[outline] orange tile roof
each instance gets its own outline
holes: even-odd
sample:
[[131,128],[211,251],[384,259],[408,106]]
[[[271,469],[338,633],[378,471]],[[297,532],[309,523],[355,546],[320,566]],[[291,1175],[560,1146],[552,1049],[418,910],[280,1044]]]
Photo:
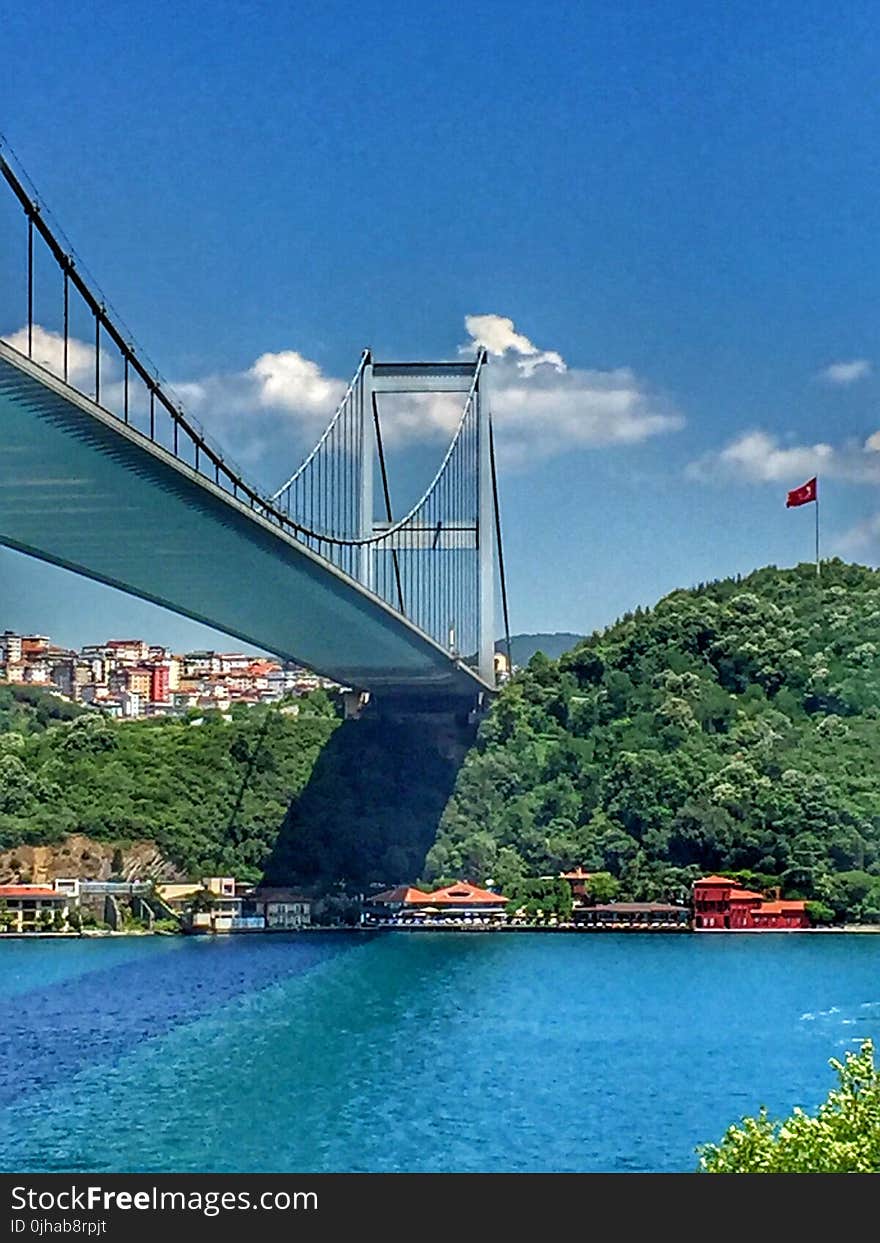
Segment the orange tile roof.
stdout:
[[759,893],[739,888],[732,888],[729,897],[731,901],[741,900],[758,901],[763,901],[763,895]]
[[277,662],[265,661],[255,661],[248,666],[247,672],[252,676],[260,676],[270,672],[280,670],[281,666]]
[[431,904],[438,906],[455,906],[465,902],[485,904],[506,905],[509,899],[502,895],[496,894],[472,885],[466,882],[458,882],[452,885],[427,895]]
[[386,904],[397,903],[407,903],[416,904],[430,901],[432,896],[414,887],[403,885],[382,892],[371,897],[369,901]]
[[559,879],[574,880],[588,879],[592,877],[592,873],[586,871],[579,867],[578,868],[568,872],[563,872],[559,874]]
[[68,895],[51,888],[26,885],[9,885],[0,887],[0,899],[11,898],[63,898]]
[[806,901],[800,900],[774,900],[770,901],[764,901],[756,914],[778,914],[799,912],[806,910]]
[[708,877],[702,878],[694,882],[694,886],[708,886],[721,885],[731,887],[736,887],[737,882],[729,878],[714,874]]

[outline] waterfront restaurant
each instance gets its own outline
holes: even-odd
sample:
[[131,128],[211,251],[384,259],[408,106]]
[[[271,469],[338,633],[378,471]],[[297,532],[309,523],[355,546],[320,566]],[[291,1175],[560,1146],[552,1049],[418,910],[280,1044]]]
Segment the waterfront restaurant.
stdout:
[[431,892],[427,892],[411,886],[399,886],[370,897],[367,902],[368,913],[377,919],[405,923],[416,921],[420,923],[449,921],[472,922],[476,919],[489,919],[496,921],[504,917],[508,900],[506,896],[483,889],[464,881]]
[[576,926],[599,929],[636,930],[689,930],[689,908],[671,904],[646,902],[615,902],[590,906],[575,907],[572,917]]
[[786,930],[808,928],[811,924],[804,900],[782,900],[777,889],[774,899],[767,899],[761,894],[740,887],[734,879],[713,875],[694,882],[693,897],[694,916],[693,923],[694,931],[733,931]]

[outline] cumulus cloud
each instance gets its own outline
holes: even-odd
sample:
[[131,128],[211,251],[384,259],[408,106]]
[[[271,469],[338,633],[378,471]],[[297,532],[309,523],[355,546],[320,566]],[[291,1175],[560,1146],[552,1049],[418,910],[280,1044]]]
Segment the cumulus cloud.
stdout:
[[784,444],[775,436],[761,430],[752,430],[739,436],[719,451],[708,453],[688,465],[686,472],[690,478],[705,481],[723,478],[751,483],[772,482],[798,483],[801,478],[820,473],[824,475],[858,483],[880,483],[880,433],[876,433],[863,443],[850,441],[837,446],[823,442],[808,445]]
[[[50,371],[61,379],[64,374],[64,340],[62,334],[47,329],[34,323],[31,335],[31,356],[34,362]],[[68,341],[68,380],[71,385],[83,391],[94,387],[95,365],[95,346],[69,336]],[[29,343],[27,326],[3,337],[6,342],[19,352],[27,355]],[[103,349],[101,355],[101,371],[110,370],[111,361]]]
[[[297,453],[309,439],[317,439],[344,394],[347,382],[325,375],[317,363],[291,349],[275,353],[265,352],[248,368],[242,371],[210,374],[194,380],[174,381],[173,389],[187,411],[192,413],[246,465],[269,453],[283,453],[292,466]],[[291,439],[302,443],[291,447]]]
[[511,319],[493,314],[480,315],[469,315],[465,317],[465,326],[471,340],[460,348],[460,353],[471,353],[474,346],[484,347],[491,356],[502,358],[507,353],[519,356],[522,373],[530,376],[539,365],[548,364],[561,373],[568,369],[559,352],[540,350],[524,335],[516,331],[514,323]]
[[668,399],[651,391],[629,367],[604,370],[569,367],[558,351],[540,349],[506,317],[489,314],[467,316],[464,323],[470,339],[459,349],[464,355],[484,346],[491,358],[489,380],[500,451],[507,464],[522,464],[574,450],[636,444],[656,436],[676,431],[684,426],[684,418]]
[[856,359],[848,361],[843,361],[830,364],[818,373],[818,378],[827,383],[838,386],[847,386],[867,377],[872,371],[872,363],[866,359]]

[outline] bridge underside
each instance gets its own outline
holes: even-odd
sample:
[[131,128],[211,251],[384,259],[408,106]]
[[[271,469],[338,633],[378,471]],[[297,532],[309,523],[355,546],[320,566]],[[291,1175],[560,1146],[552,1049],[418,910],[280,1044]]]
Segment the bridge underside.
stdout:
[[476,675],[378,599],[200,474],[0,342],[0,543],[156,603],[285,658],[295,660],[346,685],[373,692],[381,701],[463,709],[488,688]]

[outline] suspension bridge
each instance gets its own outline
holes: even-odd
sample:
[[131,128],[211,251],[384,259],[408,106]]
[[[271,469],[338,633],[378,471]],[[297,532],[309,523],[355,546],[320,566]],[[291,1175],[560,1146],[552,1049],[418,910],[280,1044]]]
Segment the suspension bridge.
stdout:
[[[463,712],[480,708],[495,688],[496,589],[507,615],[486,354],[453,362],[382,362],[365,349],[350,385],[317,445],[273,494],[253,485],[180,405],[109,311],[22,173],[0,153],[0,173],[16,204],[8,228],[21,228],[20,247],[8,237],[3,260],[19,254],[23,278],[13,283],[24,304],[16,321],[0,326],[0,543],[160,605],[299,664],[400,710]],[[461,403],[458,423],[443,460],[421,497],[407,512],[394,517],[382,433],[382,403],[387,393],[417,399],[442,393]],[[82,332],[74,336],[73,323],[88,323],[89,363],[84,365]],[[4,295],[0,314],[16,314]]]

